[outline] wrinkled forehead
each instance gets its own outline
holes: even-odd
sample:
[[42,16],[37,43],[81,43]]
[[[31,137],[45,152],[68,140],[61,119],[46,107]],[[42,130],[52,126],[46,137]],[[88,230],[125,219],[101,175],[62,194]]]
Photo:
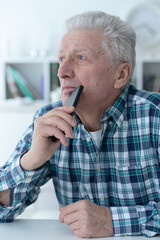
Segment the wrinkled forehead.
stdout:
[[61,41],[59,49],[59,53],[61,53],[67,51],[85,51],[92,52],[96,54],[100,52],[105,52],[102,41],[102,32],[98,30],[74,30],[70,31],[64,35]]

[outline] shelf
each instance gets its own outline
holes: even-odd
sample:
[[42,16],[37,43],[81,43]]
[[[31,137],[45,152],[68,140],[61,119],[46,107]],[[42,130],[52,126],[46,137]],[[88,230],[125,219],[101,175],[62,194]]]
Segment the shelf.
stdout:
[[[0,70],[1,68],[0,77],[1,81],[0,82],[0,101],[4,101],[10,98],[14,98],[14,97],[28,94],[24,90],[19,84],[19,80],[15,79],[15,74],[13,77],[13,72],[17,71],[20,76],[20,82],[25,82],[26,89],[27,87],[30,93],[31,90],[31,95],[36,99],[46,101],[44,102],[49,102],[50,100],[51,91],[55,90],[59,85],[59,80],[57,76],[58,66],[58,62],[56,57],[40,57],[36,58],[28,57],[11,57],[7,58],[0,59]],[[14,81],[14,85],[17,85],[13,88],[17,88],[16,92],[16,96],[12,86],[11,86]],[[9,73],[6,73],[6,70],[9,66]],[[12,81],[9,79],[12,78]],[[55,63],[55,68],[54,66]]]

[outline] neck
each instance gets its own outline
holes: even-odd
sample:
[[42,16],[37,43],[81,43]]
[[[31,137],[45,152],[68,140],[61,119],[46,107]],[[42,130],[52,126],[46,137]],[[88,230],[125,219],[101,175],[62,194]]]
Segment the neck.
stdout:
[[80,118],[86,130],[90,132],[95,131],[97,131],[101,129],[101,127],[100,118],[92,118],[92,116],[88,116],[84,115],[81,114]]
[[109,104],[106,103],[106,101],[100,103],[99,105],[98,103],[96,104],[88,105],[88,107],[86,103],[84,108],[84,104],[82,108],[81,107],[77,108],[77,112],[76,110],[77,115],[78,115],[87,131],[97,131],[101,129],[102,128],[101,124],[100,119],[102,115],[109,107],[113,105],[116,100],[119,96],[121,92],[118,92],[118,94],[114,96],[114,94],[112,97],[109,102]]
[[105,109],[100,111],[100,109],[93,107],[92,109],[91,107],[82,111],[76,111],[77,114],[81,120],[84,126],[87,131],[97,131],[101,129],[101,126],[100,119],[102,115],[106,110],[106,107]]

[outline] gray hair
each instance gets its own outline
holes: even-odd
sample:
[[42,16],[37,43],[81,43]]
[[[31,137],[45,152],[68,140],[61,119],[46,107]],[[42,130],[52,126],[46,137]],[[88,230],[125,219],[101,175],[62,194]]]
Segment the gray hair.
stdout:
[[87,30],[96,29],[101,30],[103,33],[103,46],[105,50],[106,48],[108,55],[109,53],[110,61],[110,65],[113,70],[119,63],[124,62],[128,62],[131,66],[131,71],[130,78],[132,77],[135,65],[135,58],[136,52],[135,54],[136,35],[134,31],[127,23],[123,21],[118,17],[110,15],[100,11],[94,11],[92,12],[87,12],[77,15],[74,16],[70,18],[66,21],[66,29],[67,31],[76,30],[84,30],[89,29]]

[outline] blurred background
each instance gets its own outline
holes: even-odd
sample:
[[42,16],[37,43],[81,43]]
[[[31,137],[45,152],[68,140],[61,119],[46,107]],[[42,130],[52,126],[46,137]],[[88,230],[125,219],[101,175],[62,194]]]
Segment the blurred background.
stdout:
[[[75,14],[90,10],[101,10],[106,12],[110,14],[117,15],[123,20],[127,20],[128,15],[138,6],[142,4],[144,8],[148,2],[150,3],[150,7],[156,4],[158,5],[160,1],[150,0],[137,0],[129,2],[126,0],[98,0],[100,1],[92,0],[83,0],[74,2],[73,0],[66,0],[68,1],[61,0],[57,1],[53,0],[4,0],[6,1],[0,0],[0,56],[25,56],[36,55],[45,56],[48,54],[52,56],[56,56],[56,55],[60,40],[63,34],[63,30],[64,22],[67,18]],[[142,22],[144,16],[140,16]]]
[[[57,54],[60,41],[63,34],[65,20],[73,15],[86,11],[95,10],[101,10],[113,15],[117,15],[123,20],[127,21],[135,30],[137,35],[137,60],[136,67],[133,79],[133,83],[140,89],[147,89],[145,90],[160,92],[160,0],[136,0],[132,1],[124,0],[82,0],[78,1],[72,0],[0,0],[0,140],[1,152],[0,165],[3,165],[13,151],[16,144],[19,139],[28,126],[32,121],[33,115],[38,108],[46,104],[60,99],[60,91],[58,79],[56,75],[58,67]],[[51,181],[44,186],[37,202],[23,213],[21,218],[58,218],[58,207]]]

